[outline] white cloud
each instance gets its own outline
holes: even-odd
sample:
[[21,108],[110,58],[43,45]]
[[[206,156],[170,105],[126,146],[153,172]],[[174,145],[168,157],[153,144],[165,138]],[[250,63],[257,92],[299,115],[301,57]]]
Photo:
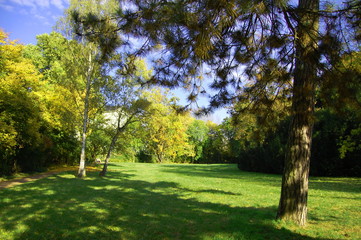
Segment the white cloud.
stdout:
[[50,26],[54,24],[54,15],[59,15],[59,10],[63,11],[63,9],[69,5],[69,0],[0,0],[0,9],[4,9],[4,10],[13,12],[15,11],[21,14],[25,15],[29,15],[41,22],[41,24]]
[[49,8],[50,6],[49,0],[38,0],[36,1],[35,1],[39,6],[45,8]]
[[66,4],[67,6],[69,2],[68,0],[10,0],[10,2],[11,2],[18,5],[26,7],[39,8],[37,7],[44,8],[50,8],[51,6],[52,5],[61,10],[65,8]]
[[0,8],[5,10],[11,12],[14,10],[14,7],[6,4],[2,4],[0,1]]
[[[59,9],[63,9],[65,8],[62,0],[50,0],[51,4],[58,8]],[[65,5],[67,2],[68,1],[64,0]]]
[[34,0],[11,0],[9,1],[19,5],[29,7],[36,8],[36,2],[38,1]]
[[47,19],[43,16],[38,14],[34,14],[33,16],[38,19],[41,20],[45,21]]

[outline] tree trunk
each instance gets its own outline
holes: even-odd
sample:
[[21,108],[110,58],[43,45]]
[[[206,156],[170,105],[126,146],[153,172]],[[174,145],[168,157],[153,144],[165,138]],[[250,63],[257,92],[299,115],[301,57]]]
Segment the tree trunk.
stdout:
[[314,106],[315,84],[317,76],[317,67],[319,60],[317,56],[318,20],[317,12],[319,8],[319,0],[299,0],[299,20],[296,32],[296,54],[292,106],[293,116],[289,131],[289,135],[282,184],[281,194],[277,217],[279,219],[293,221],[300,225],[305,225],[307,217],[308,179],[309,173],[313,125],[314,119]]
[[102,171],[99,174],[99,176],[106,176],[108,164],[111,154],[112,151],[114,147],[121,132],[125,130],[129,123],[130,124],[135,114],[135,113],[129,117],[122,127],[120,126],[122,119],[123,119],[121,114],[119,113],[117,121],[117,127],[116,132],[113,137],[110,145],[108,149],[107,155],[105,159]]
[[82,140],[82,144],[80,160],[78,173],[78,177],[81,178],[86,176],[85,160],[86,154],[86,150],[87,130],[88,120],[89,104],[89,100],[91,84],[92,70],[92,54],[90,51],[89,56],[89,60],[88,58],[89,64],[88,69],[86,77],[86,88],[84,108],[83,119]]
[[111,154],[112,151],[115,145],[119,135],[120,131],[118,129],[116,133],[113,137],[110,145],[108,149],[106,157],[104,163],[102,171],[99,174],[99,176],[106,176],[108,164]]

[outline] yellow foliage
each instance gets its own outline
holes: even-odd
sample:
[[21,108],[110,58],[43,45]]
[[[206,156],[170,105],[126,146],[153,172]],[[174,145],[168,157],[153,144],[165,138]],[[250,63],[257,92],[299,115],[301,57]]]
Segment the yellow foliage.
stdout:
[[193,120],[189,114],[178,114],[172,106],[177,99],[167,97],[169,91],[163,91],[160,89],[152,89],[154,90],[144,93],[144,96],[152,103],[149,110],[151,113],[146,125],[145,129],[147,141],[147,145],[157,157],[159,162],[168,161],[174,161],[174,158],[178,156],[194,156],[195,154],[194,149],[190,143],[187,133],[186,134],[189,125]]
[[32,138],[35,143],[39,136],[37,131],[39,124],[39,118],[41,111],[40,97],[45,94],[41,91],[45,83],[41,82],[41,77],[36,68],[29,59],[25,58],[22,54],[24,49],[24,46],[8,39],[8,35],[0,30],[0,90],[0,105],[3,110],[0,114],[0,148],[7,150],[13,148],[17,145],[21,148],[21,141],[30,141],[30,139],[20,141],[19,131],[22,131],[28,138]]

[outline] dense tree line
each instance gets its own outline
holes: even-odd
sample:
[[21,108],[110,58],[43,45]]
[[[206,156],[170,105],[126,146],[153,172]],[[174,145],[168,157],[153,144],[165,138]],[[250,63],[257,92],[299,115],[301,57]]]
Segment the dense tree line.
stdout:
[[[218,125],[209,121],[198,120],[191,117],[183,116],[181,122],[177,122],[164,111],[163,119],[158,127],[154,126],[152,131],[162,135],[151,136],[149,130],[143,127],[148,124],[146,120],[131,127],[128,132],[124,132],[128,137],[119,138],[122,147],[118,149],[117,154],[122,156],[122,161],[180,163],[237,163],[241,170],[262,172],[266,173],[281,174],[283,169],[290,117],[286,115],[275,124],[265,124],[258,114],[250,113],[243,113],[241,120],[239,116],[227,119]],[[359,119],[354,112],[344,113],[338,113],[328,108],[317,108],[315,116],[315,125],[312,139],[313,143],[310,171],[311,176],[361,176],[361,164],[359,160],[361,156],[359,123]],[[180,123],[184,126],[181,131],[188,137],[179,142],[182,147],[187,146],[187,154],[183,151],[176,150],[176,146],[171,150],[178,153],[174,155],[164,146],[158,144],[158,149],[153,149],[150,143],[152,139],[156,145],[162,140],[174,144],[175,138],[168,133],[172,131],[164,128],[159,132],[159,126],[166,126],[164,118],[168,118],[175,126]],[[128,139],[130,135],[134,138],[132,142],[124,142],[120,139]],[[170,103],[168,111],[175,111]],[[158,155],[163,155],[163,160],[159,161]],[[157,153],[160,148],[165,150],[161,153]],[[155,121],[156,115],[150,115]]]
[[[38,171],[55,164],[75,164],[80,151],[84,103],[87,80],[83,73],[87,71],[87,55],[81,57],[83,46],[75,41],[67,39],[58,33],[45,34],[37,36],[38,44],[25,46],[9,40],[6,34],[2,32],[1,51],[2,55],[1,88],[1,163],[0,175],[7,175],[17,172]],[[120,68],[111,76],[102,71],[97,71],[97,81],[92,84],[88,107],[88,115],[87,152],[85,158],[90,164],[97,158],[104,158],[108,160],[112,151],[125,156],[128,160],[151,162],[221,163],[229,162],[223,153],[227,152],[224,147],[227,141],[221,133],[221,129],[216,124],[195,119],[189,112],[179,113],[178,99],[170,94],[169,90],[140,88],[139,82],[149,78],[151,73],[142,60],[128,60],[123,60],[128,63],[127,68]],[[80,65],[75,65],[75,59]],[[133,65],[133,70],[128,70]]]
[[[338,115],[326,109],[317,111],[312,141],[313,142],[311,159],[310,172],[310,176],[352,176],[357,177],[361,176],[361,164],[359,160],[361,156],[359,126],[360,121],[352,116],[347,117]],[[287,142],[287,137],[288,125],[290,120],[288,117],[279,125],[275,131],[269,132],[261,143],[258,142],[254,143],[248,142],[241,145],[241,141],[237,143],[242,150],[236,156],[238,166],[241,170],[280,174],[282,173],[285,154],[285,149]],[[352,139],[352,142],[345,142],[345,139]]]

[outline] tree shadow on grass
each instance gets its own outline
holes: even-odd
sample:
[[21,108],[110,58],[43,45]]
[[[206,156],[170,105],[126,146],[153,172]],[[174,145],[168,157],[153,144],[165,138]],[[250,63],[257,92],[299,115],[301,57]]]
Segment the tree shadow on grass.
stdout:
[[110,172],[107,178],[99,178],[96,173],[89,173],[90,177],[86,179],[77,179],[68,174],[61,174],[10,189],[4,189],[2,193],[3,197],[0,201],[0,227],[6,231],[14,234],[13,239],[53,239],[108,239],[237,239],[312,239],[287,230],[274,228],[273,220],[276,207],[264,208],[251,208],[233,207],[223,204],[204,202],[185,196],[194,190],[184,188],[173,182],[159,182],[153,183],[132,179],[130,174],[126,174],[119,172]]
[[[213,164],[208,165],[167,165],[161,166],[164,172],[167,172],[191,177],[192,176],[200,176],[210,178],[220,178],[235,179],[255,183],[266,186],[281,187],[281,175],[252,172],[240,171],[235,164]],[[356,193],[361,193],[361,178],[348,178],[326,177],[310,177],[309,188],[317,190],[332,191]]]
[[262,185],[276,187],[281,187],[281,182],[282,178],[281,175],[272,174],[268,174],[253,172],[240,171],[236,164],[211,164],[207,165],[165,165],[161,166],[162,171],[164,172],[182,175],[189,177],[195,176],[200,177],[210,178],[229,179],[233,179],[240,180],[244,182],[256,183]]
[[361,178],[337,178],[325,177],[321,178],[317,177],[312,177],[310,180],[310,188],[313,189],[328,191],[346,192],[353,193],[361,193]]
[[181,174],[187,176],[191,176],[195,175],[204,177],[213,178],[221,178],[234,179],[238,179],[240,175],[240,171],[238,169],[236,164],[212,164],[204,165],[206,164],[199,165],[195,164],[191,165],[187,164],[188,165],[166,165],[166,164],[160,166],[162,170],[162,171],[172,173]]

